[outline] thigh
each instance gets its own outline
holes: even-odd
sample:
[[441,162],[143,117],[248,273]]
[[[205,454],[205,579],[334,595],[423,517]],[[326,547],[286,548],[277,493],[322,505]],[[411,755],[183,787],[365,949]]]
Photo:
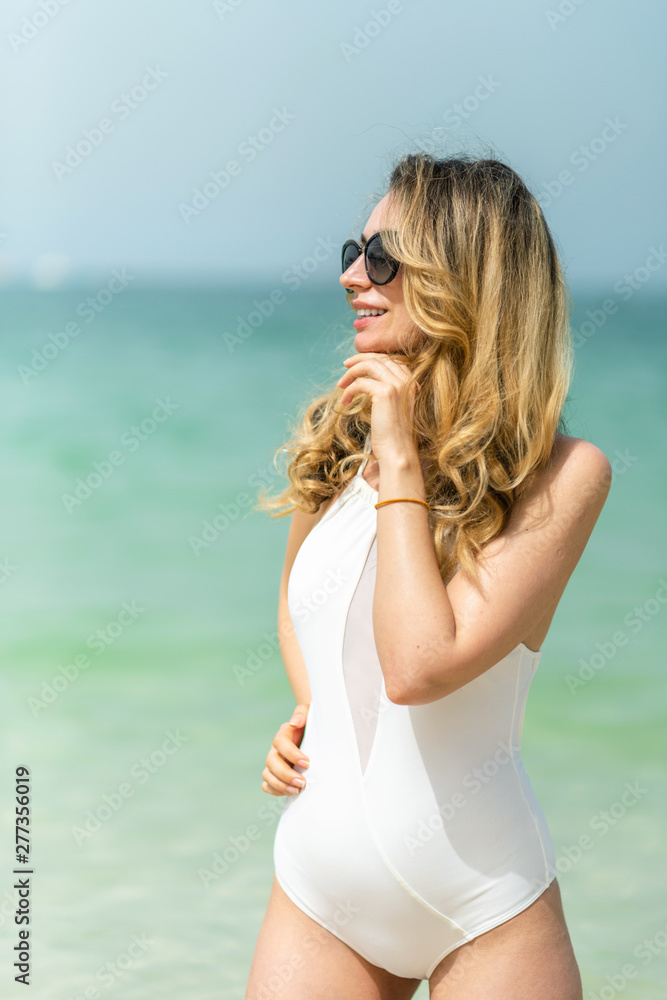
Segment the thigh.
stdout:
[[522,1000],[582,1000],[581,978],[564,917],[559,886],[555,879],[538,899],[516,916],[458,948],[439,963],[429,981],[431,1000]]
[[259,932],[244,1000],[342,1000],[347,997],[359,1000],[411,1000],[421,980],[400,978],[373,965],[338,938],[304,913],[284,892],[274,875],[273,883],[265,916]]

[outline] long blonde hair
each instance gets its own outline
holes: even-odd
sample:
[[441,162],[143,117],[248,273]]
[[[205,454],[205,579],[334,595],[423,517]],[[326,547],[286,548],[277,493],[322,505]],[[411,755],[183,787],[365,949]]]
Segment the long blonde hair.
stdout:
[[[421,459],[428,461],[424,477],[431,532],[443,583],[458,566],[479,586],[476,558],[483,545],[503,532],[521,490],[549,461],[557,432],[566,432],[562,413],[575,363],[570,326],[572,306],[552,237],[538,202],[514,170],[498,160],[461,155],[441,159],[419,151],[402,156],[393,167],[387,189],[396,229],[383,231],[383,246],[402,265],[404,302],[410,318],[424,335],[421,342],[388,357],[401,358],[411,369],[403,390],[404,404],[412,381],[418,382],[412,421]],[[287,453],[289,485],[275,498],[260,494],[257,508],[282,517],[298,508],[312,514],[344,488],[356,471],[370,427],[370,394],[361,392],[343,411],[337,405],[343,389],[330,387],[303,405],[292,438],[274,453]]]

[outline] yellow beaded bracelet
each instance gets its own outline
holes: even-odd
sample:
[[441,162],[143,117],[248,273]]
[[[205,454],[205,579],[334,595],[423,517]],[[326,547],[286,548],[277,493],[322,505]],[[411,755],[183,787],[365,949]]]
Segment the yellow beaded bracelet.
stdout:
[[374,504],[376,509],[385,504],[397,502],[414,502],[418,503],[423,504],[430,510],[430,505],[427,501],[419,499],[413,498],[398,498],[394,499],[384,500]]

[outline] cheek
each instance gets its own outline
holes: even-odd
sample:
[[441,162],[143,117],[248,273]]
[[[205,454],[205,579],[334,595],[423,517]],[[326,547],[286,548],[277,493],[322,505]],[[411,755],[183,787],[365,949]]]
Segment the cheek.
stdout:
[[392,313],[392,324],[396,330],[406,333],[416,329],[414,324],[407,311],[404,305],[400,304],[393,308]]
[[397,337],[402,348],[418,349],[423,341],[424,335],[420,328],[415,324],[405,309],[399,308],[395,312],[392,318],[392,334]]
[[407,312],[403,301],[390,301],[390,314],[393,324],[398,325],[404,325],[407,318]]

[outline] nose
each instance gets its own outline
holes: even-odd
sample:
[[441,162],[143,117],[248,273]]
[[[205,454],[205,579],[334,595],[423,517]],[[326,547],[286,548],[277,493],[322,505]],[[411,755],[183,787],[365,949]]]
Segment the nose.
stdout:
[[341,276],[339,280],[341,284],[344,288],[350,288],[354,286],[370,287],[371,283],[367,274],[364,261],[364,255],[360,254],[354,262]]

